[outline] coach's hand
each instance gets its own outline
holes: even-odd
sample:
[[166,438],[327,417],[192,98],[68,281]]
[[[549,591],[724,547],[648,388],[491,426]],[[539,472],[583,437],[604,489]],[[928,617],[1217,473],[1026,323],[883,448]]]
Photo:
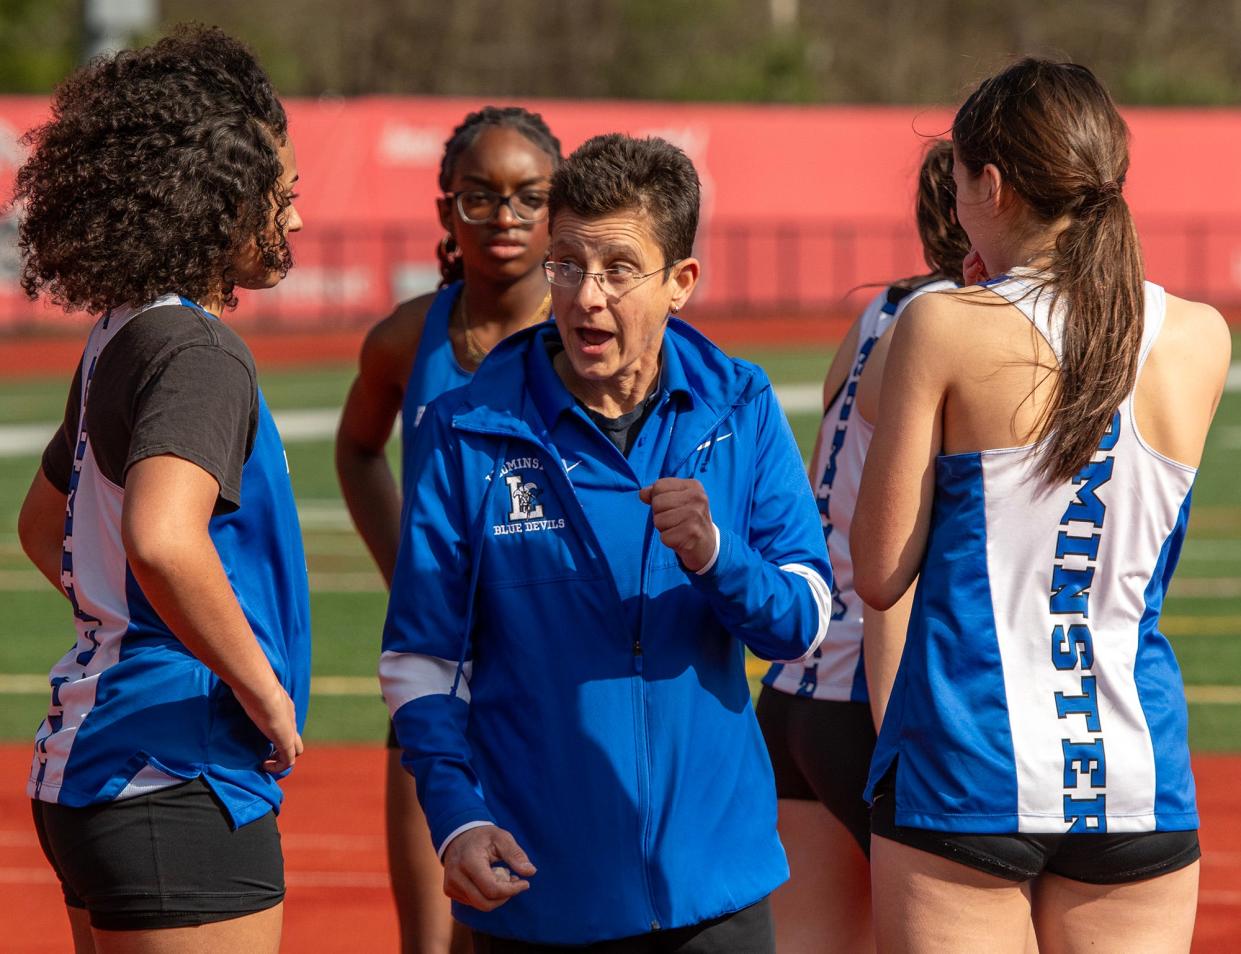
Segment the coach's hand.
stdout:
[[510,833],[493,824],[469,829],[452,839],[444,853],[444,893],[451,899],[483,911],[493,911],[512,897],[529,889],[530,885],[527,879],[536,873],[536,869]]
[[660,537],[664,545],[675,551],[683,566],[691,572],[699,572],[714,556],[717,540],[705,488],[697,479],[662,478],[639,491],[640,499],[651,506],[654,527],[660,532]]

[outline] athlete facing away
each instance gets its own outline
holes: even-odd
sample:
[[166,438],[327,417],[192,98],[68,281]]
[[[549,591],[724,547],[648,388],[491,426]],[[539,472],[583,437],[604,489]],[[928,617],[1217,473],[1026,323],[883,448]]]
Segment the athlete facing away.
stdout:
[[871,769],[873,894],[878,947],[883,951],[1022,951],[1032,923],[1041,951],[1188,951],[1193,926],[1198,877],[1198,828],[1182,680],[1170,647],[1157,624],[1184,535],[1192,484],[1229,364],[1230,334],[1214,308],[1174,298],[1144,279],[1141,251],[1123,192],[1128,165],[1128,130],[1105,89],[1087,68],[1026,58],[983,82],[959,109],[952,128],[958,216],[992,279],[961,291],[923,296],[911,304],[898,324],[888,356],[876,433],[866,462],[851,535],[855,589],[870,606],[888,609],[917,580],[909,631]]

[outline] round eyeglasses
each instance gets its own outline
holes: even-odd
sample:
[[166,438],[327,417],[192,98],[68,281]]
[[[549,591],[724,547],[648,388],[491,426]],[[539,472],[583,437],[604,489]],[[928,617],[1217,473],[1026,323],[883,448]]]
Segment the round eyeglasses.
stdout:
[[516,219],[524,223],[532,223],[546,218],[548,211],[548,194],[545,190],[523,189],[509,195],[502,195],[486,189],[471,189],[448,193],[446,197],[453,199],[461,219],[470,224],[484,224],[494,220],[502,206],[507,206]]
[[623,294],[642,281],[679,263],[679,259],[661,266],[645,274],[624,266],[614,266],[598,272],[590,272],[571,262],[549,261],[543,265],[547,279],[551,284],[561,287],[577,288],[587,276],[594,279],[605,292],[618,296]]

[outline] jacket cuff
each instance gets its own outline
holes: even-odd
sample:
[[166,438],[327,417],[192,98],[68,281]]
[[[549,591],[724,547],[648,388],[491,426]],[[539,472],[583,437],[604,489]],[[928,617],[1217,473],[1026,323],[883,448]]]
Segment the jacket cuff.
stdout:
[[694,573],[700,576],[707,574],[715,565],[719,557],[721,545],[721,535],[718,527],[713,521],[712,526],[714,537],[714,548],[711,556],[707,563],[701,568]]
[[446,836],[437,849],[437,854],[442,863],[444,854],[451,843],[456,837],[471,829],[490,826],[495,827],[494,822],[480,819],[462,824]]

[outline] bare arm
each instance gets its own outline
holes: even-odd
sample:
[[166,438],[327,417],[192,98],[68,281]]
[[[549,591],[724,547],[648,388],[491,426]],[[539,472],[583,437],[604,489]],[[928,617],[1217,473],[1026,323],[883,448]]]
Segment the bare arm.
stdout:
[[417,349],[428,299],[424,298],[404,304],[371,331],[362,348],[359,371],[346,401],[336,439],[335,464],[344,499],[357,529],[387,583],[391,583],[398,548],[401,507],[400,491],[384,451],[403,401],[405,387]]
[[163,455],[142,459],[128,470],[122,516],[122,537],[127,560],[138,584],[156,612],[183,644],[230,687],[251,720],[276,747],[273,756],[262,768],[278,773],[292,765],[302,750],[293,704],[258,643],[233,592],[207,528],[219,493],[219,485],[207,471],[178,457]]
[[870,607],[887,610],[907,591],[917,574],[926,545],[934,485],[934,461],[941,448],[943,406],[952,370],[951,340],[947,311],[952,305],[939,302],[947,296],[926,295],[912,302],[897,325],[886,361],[875,432],[864,467],[850,536],[855,590]]
[[23,550],[36,567],[58,591],[63,592],[61,581],[61,569],[67,496],[50,483],[40,467],[36,473],[22,505],[18,522],[18,533]]
[[903,652],[915,587],[911,585],[897,602],[886,611],[866,607],[863,614],[863,654],[870,705],[876,732],[881,726]]

